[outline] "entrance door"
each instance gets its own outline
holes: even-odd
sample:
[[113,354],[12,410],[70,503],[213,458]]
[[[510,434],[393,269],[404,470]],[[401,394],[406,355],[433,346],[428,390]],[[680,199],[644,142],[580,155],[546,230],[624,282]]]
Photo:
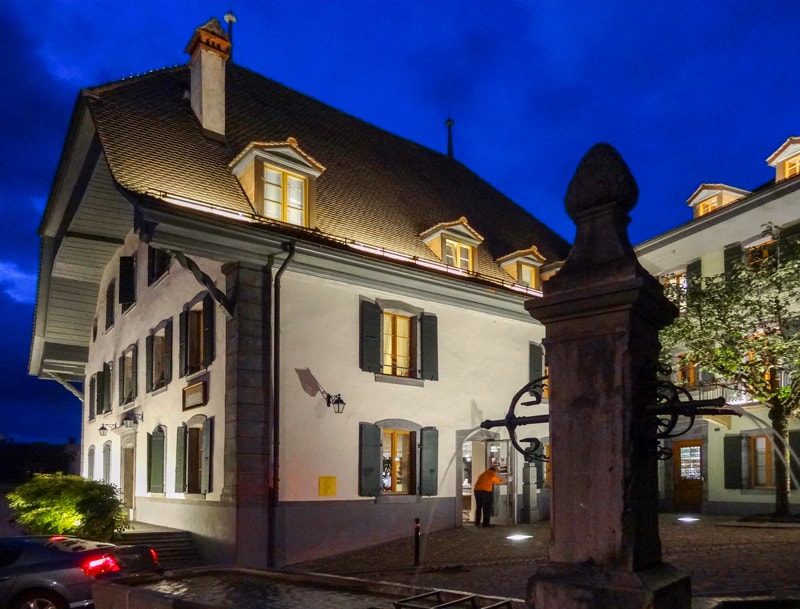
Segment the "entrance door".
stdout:
[[703,493],[702,462],[702,440],[674,441],[673,448],[674,506],[676,511],[701,512]]
[[133,446],[129,445],[122,448],[122,477],[121,475],[123,502],[124,506],[129,509],[133,509],[135,481],[135,455]]
[[516,493],[514,489],[513,477],[514,467],[513,460],[514,450],[509,440],[492,440],[486,442],[486,460],[487,466],[492,465],[496,466],[498,477],[503,480],[504,484],[496,484],[494,488],[494,496],[492,522],[499,525],[511,525],[516,524]]

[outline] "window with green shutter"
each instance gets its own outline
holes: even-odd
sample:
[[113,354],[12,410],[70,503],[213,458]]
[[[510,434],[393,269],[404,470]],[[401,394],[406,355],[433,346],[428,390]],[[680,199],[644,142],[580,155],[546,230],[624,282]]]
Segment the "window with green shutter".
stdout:
[[153,493],[161,493],[165,492],[164,479],[165,453],[165,432],[163,427],[159,426],[154,430],[152,434],[148,434],[147,438],[148,444],[147,448],[148,452],[148,472],[147,491]]
[[180,313],[179,320],[179,354],[180,376],[188,375],[208,367],[215,357],[214,329],[215,323],[215,304],[210,295],[206,294],[200,301],[196,302]]
[[423,312],[417,307],[394,301],[377,301],[362,300],[360,304],[360,325],[359,366],[364,371],[392,376],[429,380],[438,380],[438,319],[435,315]]
[[175,491],[196,494],[206,494],[212,491],[213,479],[212,475],[213,455],[213,417],[194,417],[188,424],[178,428],[176,443],[176,477]]

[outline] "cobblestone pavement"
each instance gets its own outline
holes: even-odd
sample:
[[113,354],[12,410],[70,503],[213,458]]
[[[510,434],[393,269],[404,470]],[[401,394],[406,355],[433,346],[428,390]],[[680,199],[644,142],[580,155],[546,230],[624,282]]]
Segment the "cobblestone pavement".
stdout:
[[[421,534],[419,567],[414,567],[414,549],[413,528],[409,538],[319,560],[293,565],[293,569],[356,577],[369,580],[397,582],[421,587],[460,590],[478,594],[524,599],[532,562],[545,560],[549,535],[549,522],[539,522],[534,524],[480,528],[467,523],[461,528]],[[697,522],[680,522],[677,514],[662,514],[660,520],[663,560],[691,576],[693,598],[711,597],[788,596],[800,599],[800,526],[744,526],[728,517],[702,515]],[[515,541],[507,539],[513,533],[528,534],[532,538]]]

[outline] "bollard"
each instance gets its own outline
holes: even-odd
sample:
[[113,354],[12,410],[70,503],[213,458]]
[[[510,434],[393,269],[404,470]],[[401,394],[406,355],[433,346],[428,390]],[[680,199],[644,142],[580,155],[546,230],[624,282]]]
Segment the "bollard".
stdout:
[[415,517],[414,522],[414,567],[419,566],[420,550],[420,519]]

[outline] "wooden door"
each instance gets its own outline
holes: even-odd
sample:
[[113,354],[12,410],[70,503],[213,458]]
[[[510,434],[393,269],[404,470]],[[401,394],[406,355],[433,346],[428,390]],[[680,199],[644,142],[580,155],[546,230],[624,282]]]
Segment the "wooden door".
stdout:
[[701,511],[703,495],[702,456],[702,440],[674,441],[673,449],[674,510],[699,513]]

